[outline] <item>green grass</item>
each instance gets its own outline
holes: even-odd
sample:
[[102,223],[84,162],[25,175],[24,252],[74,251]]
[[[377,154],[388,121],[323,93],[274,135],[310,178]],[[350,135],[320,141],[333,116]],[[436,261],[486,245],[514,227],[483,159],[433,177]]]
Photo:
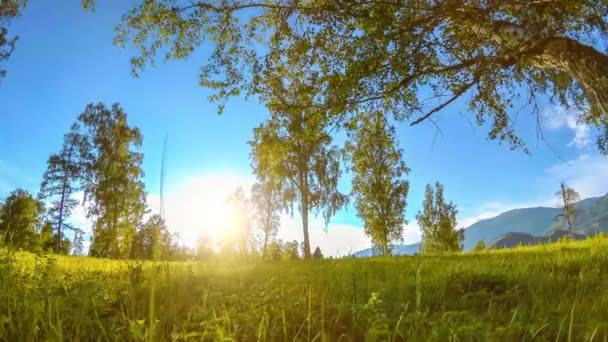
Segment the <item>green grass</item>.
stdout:
[[81,340],[120,341],[137,340],[314,341],[423,341],[605,341],[608,337],[608,237],[579,242],[562,242],[552,245],[462,255],[390,258],[357,260],[347,259],[306,262],[144,263],[73,257],[44,256],[22,253],[14,255],[0,250],[0,340],[13,341],[41,340],[46,341]]

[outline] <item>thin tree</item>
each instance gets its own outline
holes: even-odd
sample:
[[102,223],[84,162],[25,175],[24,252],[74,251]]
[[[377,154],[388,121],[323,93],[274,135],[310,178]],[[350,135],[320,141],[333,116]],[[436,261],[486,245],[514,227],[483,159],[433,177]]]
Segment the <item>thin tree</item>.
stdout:
[[79,256],[84,254],[84,233],[85,232],[80,229],[75,229],[74,232],[74,236],[72,250],[72,255],[76,255]]
[[81,163],[79,156],[81,137],[78,133],[79,129],[78,123],[75,123],[71,128],[69,133],[64,136],[64,141],[61,149],[59,153],[51,155],[47,162],[47,168],[43,175],[40,190],[38,196],[41,200],[50,201],[50,206],[47,211],[52,223],[55,227],[56,243],[53,250],[58,251],[63,249],[61,245],[63,241],[63,230],[64,226],[71,228],[65,221],[69,218],[72,210],[78,205],[78,201],[72,198],[73,195],[79,188],[81,172]]
[[245,194],[243,187],[239,185],[228,199],[228,203],[232,206],[233,212],[233,222],[234,236],[229,237],[235,239],[236,245],[236,252],[242,256],[248,255],[252,248],[251,237],[252,239],[251,230],[251,215],[249,205],[249,201]]
[[402,240],[403,228],[406,223],[405,217],[406,201],[409,188],[409,182],[403,178],[409,171],[402,159],[402,152],[397,146],[394,127],[390,126],[385,116],[380,112],[376,112],[370,115],[360,115],[351,128],[351,140],[347,147],[350,152],[352,167],[352,192],[355,198],[355,206],[359,217],[363,220],[365,234],[371,237],[372,243],[379,251],[382,256],[391,254],[389,243]]
[[[603,0],[550,0],[528,1],[496,0],[446,1],[424,0],[376,1],[358,0],[346,1],[324,0],[302,2],[298,0],[176,2],[172,0],[151,1],[142,1],[124,16],[114,42],[120,46],[133,45],[138,54],[132,58],[132,69],[136,74],[157,58],[183,60],[205,41],[215,41],[208,60],[201,69],[200,84],[213,89],[211,100],[225,100],[232,96],[259,94],[269,75],[282,74],[291,68],[315,71],[318,75],[320,105],[325,108],[324,114],[356,113],[361,106],[381,108],[415,124],[423,122],[462,98],[469,106],[479,125],[490,124],[489,138],[505,140],[518,147],[523,144],[513,129],[513,119],[519,109],[513,103],[520,95],[532,102],[528,109],[539,116],[536,98],[545,93],[563,105],[579,108],[579,122],[599,127],[598,145],[602,152],[608,153],[608,57],[600,48],[608,35],[608,7]],[[591,32],[600,39],[592,45]],[[434,94],[428,102],[428,90]],[[427,91],[417,92],[423,86]]]
[[[339,176],[341,175],[340,164],[341,154],[339,149],[332,145],[332,137],[330,133],[331,122],[327,120],[327,116],[312,109],[302,109],[314,103],[315,82],[304,75],[292,75],[287,80],[278,78],[267,84],[269,97],[266,103],[271,112],[270,118],[254,130],[254,138],[250,143],[252,147],[252,158],[259,167],[256,173],[264,177],[268,177],[282,181],[280,195],[282,203],[293,208],[294,203],[302,217],[304,259],[311,259],[309,232],[309,213],[322,214],[326,224],[336,211],[343,207],[347,201],[346,196],[340,193],[337,188]],[[284,105],[289,102],[303,104],[300,108]]]
[[280,222],[280,212],[283,208],[280,197],[280,183],[276,182],[269,178],[263,178],[259,177],[258,181],[252,186],[251,197],[254,225],[261,234],[262,252],[262,258],[268,259],[268,245],[273,240],[277,233]]
[[426,253],[442,253],[462,250],[462,244],[464,236],[464,230],[456,230],[456,220],[457,210],[455,205],[451,202],[446,202],[444,198],[443,189],[443,185],[437,182],[434,188],[430,184],[426,186],[425,195],[422,212],[419,212],[416,217],[422,232],[422,251]]
[[559,204],[562,208],[562,213],[556,216],[556,219],[562,218],[566,221],[569,238],[573,238],[574,236],[572,225],[573,221],[575,217],[575,208],[574,203],[581,199],[579,193],[562,182],[560,185],[560,190],[555,194],[559,199]]

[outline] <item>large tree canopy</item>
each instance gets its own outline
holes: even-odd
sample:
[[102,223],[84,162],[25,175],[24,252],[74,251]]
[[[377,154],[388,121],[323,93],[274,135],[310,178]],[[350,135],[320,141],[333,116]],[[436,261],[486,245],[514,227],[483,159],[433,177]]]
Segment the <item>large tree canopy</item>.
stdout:
[[521,109],[513,107],[518,98],[531,105],[527,108],[538,116],[537,95],[548,94],[554,102],[580,109],[580,122],[594,125],[599,129],[598,146],[602,152],[608,153],[608,56],[599,50],[607,40],[608,0],[261,0],[222,0],[216,1],[146,0],[123,16],[115,42],[119,45],[133,44],[140,52],[132,58],[133,71],[137,73],[160,54],[166,59],[185,59],[200,45],[210,50],[209,60],[202,66],[200,84],[218,90],[211,98],[222,101],[231,96],[258,94],[274,89],[264,86],[268,77],[279,78],[288,67],[316,74],[319,97],[328,114],[356,113],[364,105],[392,113],[415,124],[429,118],[463,96],[480,124],[491,121],[490,138],[508,141],[516,148],[523,144],[513,130],[514,119]]

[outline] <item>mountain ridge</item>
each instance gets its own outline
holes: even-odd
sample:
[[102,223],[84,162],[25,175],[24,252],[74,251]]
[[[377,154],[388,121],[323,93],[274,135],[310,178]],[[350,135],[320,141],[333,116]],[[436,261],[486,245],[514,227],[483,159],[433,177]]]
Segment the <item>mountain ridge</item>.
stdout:
[[[541,241],[547,237],[550,242],[553,232],[568,230],[563,220],[556,221],[556,217],[560,214],[562,209],[556,207],[536,206],[525,208],[517,208],[505,211],[491,218],[483,219],[476,222],[465,228],[464,250],[471,250],[478,241],[483,241],[488,246],[492,246],[502,237],[511,233],[528,234],[527,240]],[[600,232],[608,232],[608,193],[602,196],[591,197],[580,200],[574,204],[576,214],[573,224],[573,232],[581,236],[594,235]],[[418,253],[420,242],[412,244],[392,244],[393,254],[404,255]],[[372,256],[372,249],[368,248],[352,254],[357,257]]]

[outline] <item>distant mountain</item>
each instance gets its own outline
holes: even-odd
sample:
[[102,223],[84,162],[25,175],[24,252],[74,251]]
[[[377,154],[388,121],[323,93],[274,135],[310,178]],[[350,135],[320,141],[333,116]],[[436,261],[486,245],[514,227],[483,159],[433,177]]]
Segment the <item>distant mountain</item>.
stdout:
[[[415,243],[410,245],[396,244],[390,245],[391,250],[393,255],[412,255],[418,252],[420,247],[420,243]],[[373,248],[369,248],[357,252],[352,254],[352,256],[357,257],[369,257],[373,256]]]
[[[536,237],[549,236],[552,232],[567,229],[566,223],[561,220],[556,222],[555,217],[561,213],[561,208],[537,207],[511,210],[490,219],[480,221],[466,228],[464,246],[466,251],[471,248],[481,239],[488,245],[494,244],[499,238],[503,237],[508,233],[524,233]],[[608,194],[601,197],[588,198],[580,201],[575,204],[576,215],[573,224],[573,229],[575,233],[583,235],[594,235],[601,231],[608,232]],[[511,235],[508,239],[516,239],[518,235]]]
[[[464,246],[465,250],[469,250],[479,241],[484,241],[487,246],[507,246],[512,247],[521,244],[532,244],[549,241],[554,241],[564,234],[567,227],[563,220],[558,221],[554,220],[561,212],[561,208],[540,207],[524,208],[511,210],[489,219],[479,221],[466,228]],[[603,196],[584,199],[575,204],[576,215],[573,224],[573,231],[581,236],[594,235],[600,232],[608,232],[608,194]],[[409,245],[392,245],[394,255],[410,255],[418,252],[419,243]],[[352,254],[357,257],[372,256],[372,248]]]
[[[567,231],[561,230],[554,230],[550,235],[542,237],[535,236],[525,233],[521,233],[511,232],[504,235],[498,238],[494,243],[489,246],[489,248],[511,248],[516,247],[520,245],[533,245],[551,242],[555,242],[568,234]],[[578,234],[574,233],[574,239],[579,240],[586,238],[588,235]]]
[[559,208],[538,207],[534,208],[515,209],[505,212],[493,218],[479,221],[465,229],[465,233],[464,250],[470,249],[479,241],[484,241],[486,245],[490,245],[500,237],[508,233],[523,233],[534,236],[542,236],[547,234],[550,230],[554,223],[554,219],[560,212]]

